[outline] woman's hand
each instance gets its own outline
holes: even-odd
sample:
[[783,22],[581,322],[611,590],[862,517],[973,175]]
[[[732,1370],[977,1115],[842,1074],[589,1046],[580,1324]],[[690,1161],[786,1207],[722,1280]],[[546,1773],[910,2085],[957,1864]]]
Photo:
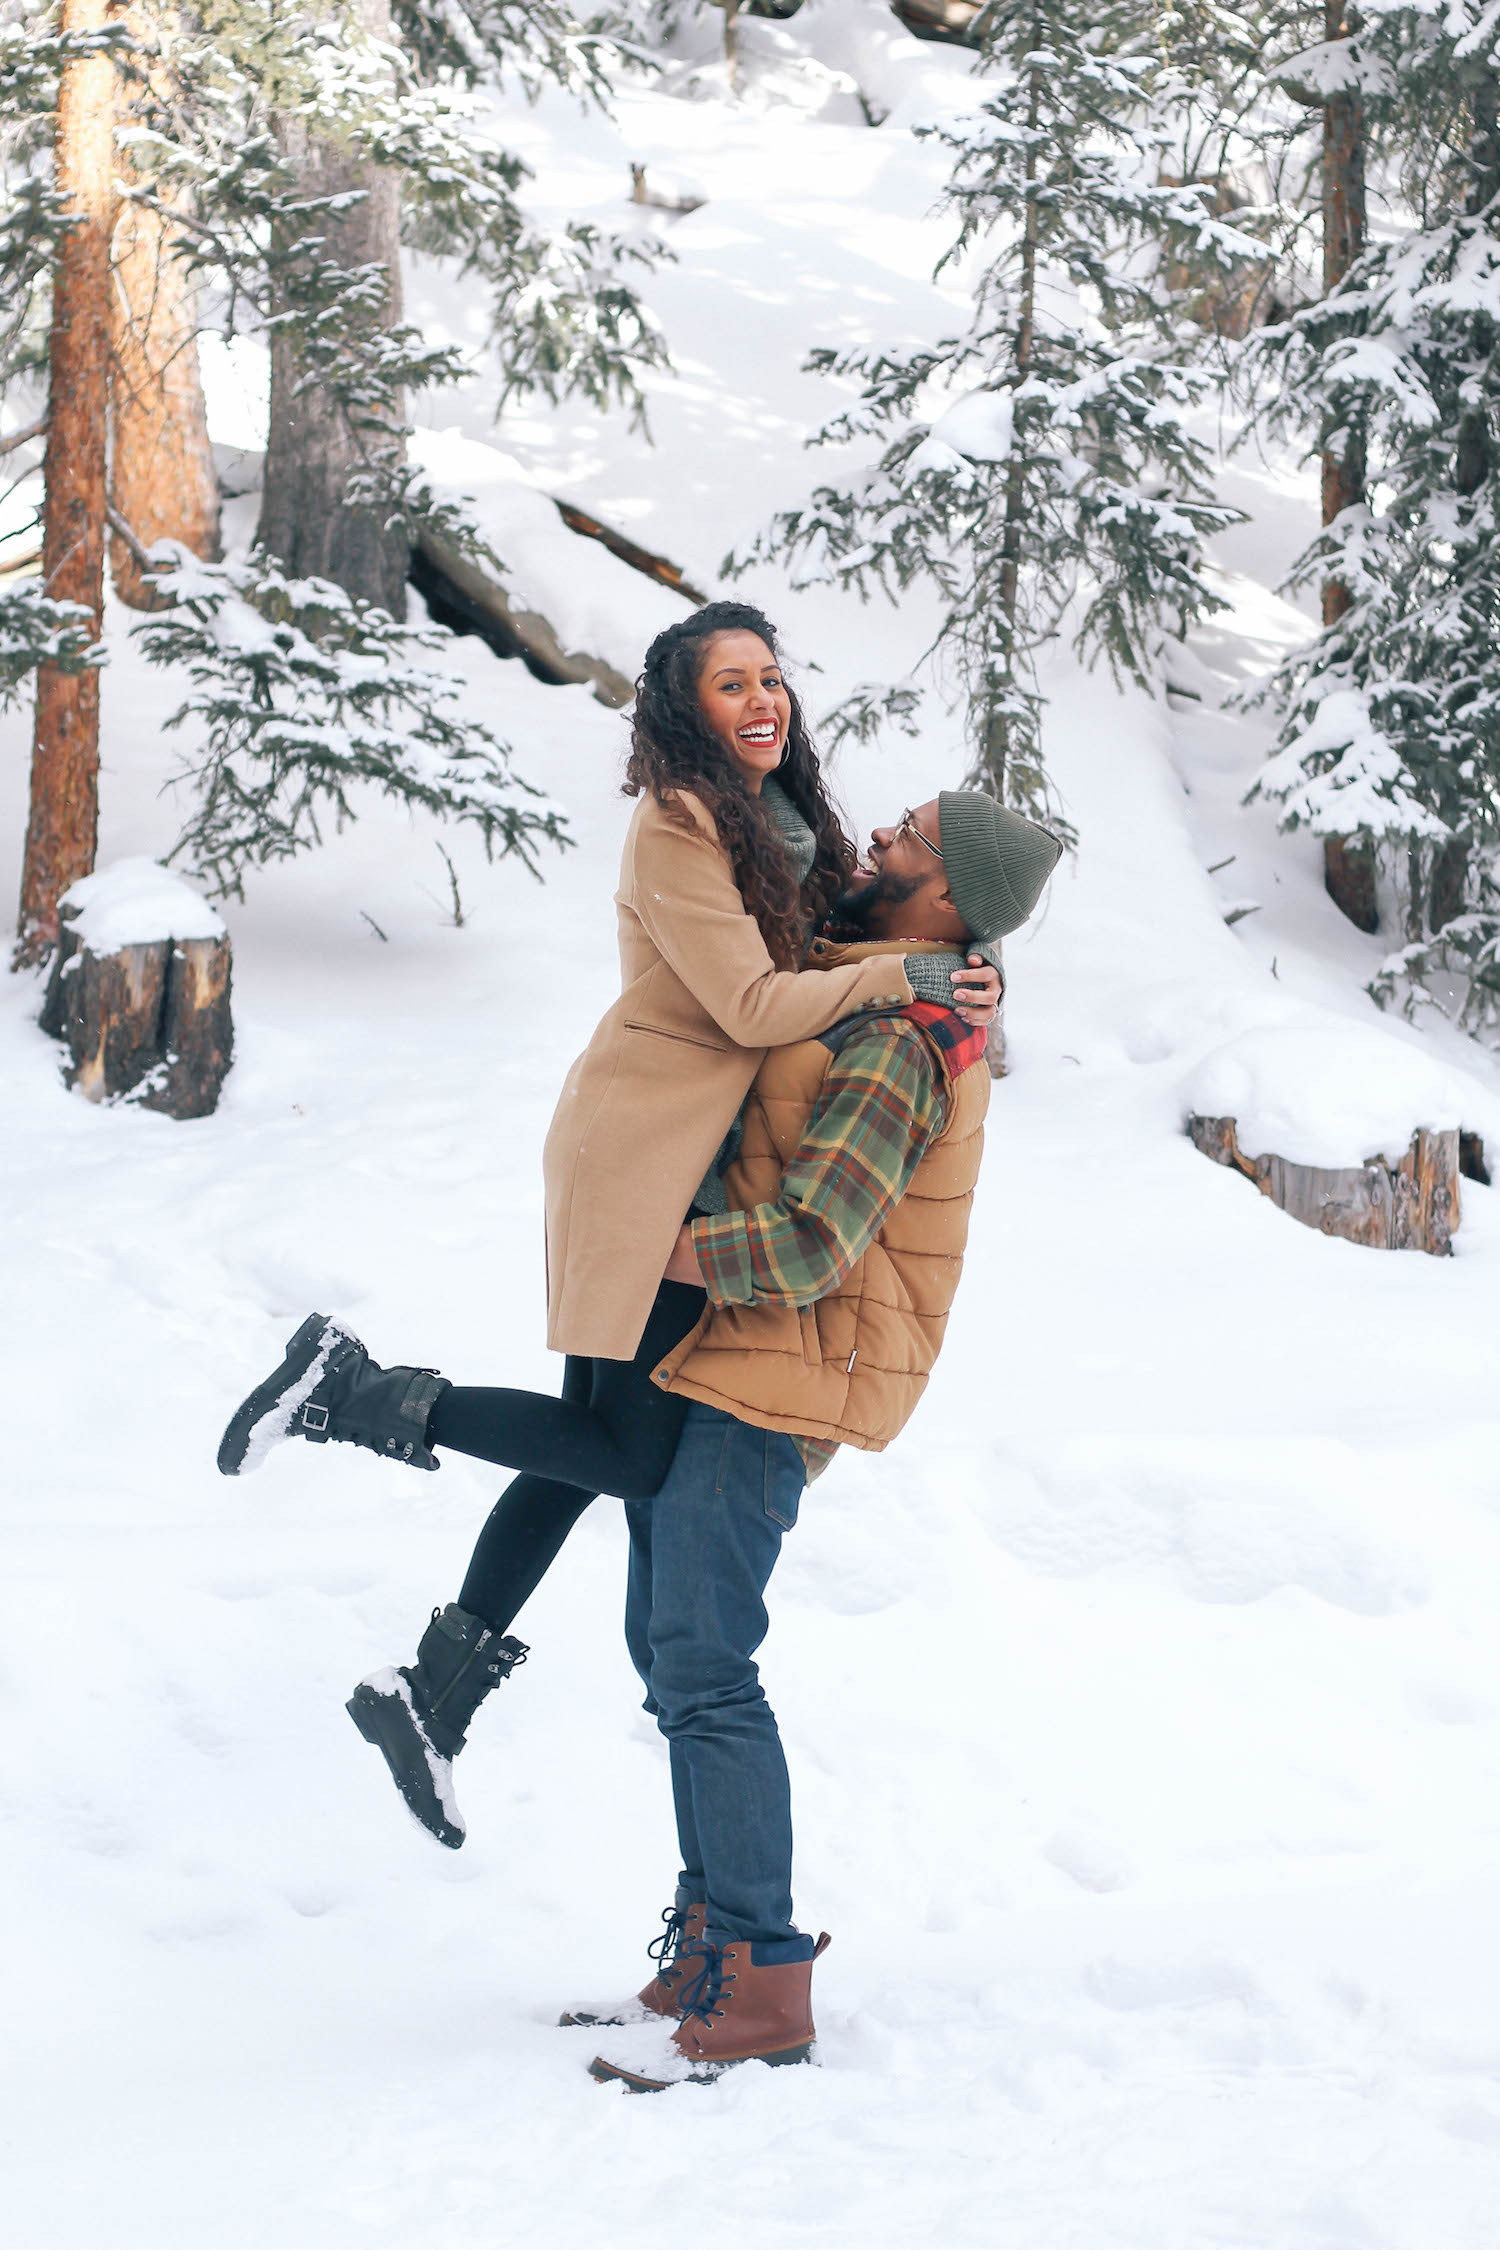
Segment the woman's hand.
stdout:
[[995,1021],[1003,991],[1003,983],[998,971],[978,955],[971,953],[969,957],[970,967],[953,972],[954,1007],[967,1023],[987,1029]]

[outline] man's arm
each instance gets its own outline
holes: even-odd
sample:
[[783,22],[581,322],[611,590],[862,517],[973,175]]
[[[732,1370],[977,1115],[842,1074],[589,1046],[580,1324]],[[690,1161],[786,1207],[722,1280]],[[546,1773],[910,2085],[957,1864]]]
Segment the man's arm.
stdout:
[[865,1251],[906,1190],[917,1165],[944,1118],[944,1095],[930,1050],[914,1025],[884,1018],[851,1035],[834,1058],[800,1144],[786,1167],[776,1201],[694,1221],[680,1236],[665,1278],[700,1281],[712,1302],[807,1306],[837,1288]]

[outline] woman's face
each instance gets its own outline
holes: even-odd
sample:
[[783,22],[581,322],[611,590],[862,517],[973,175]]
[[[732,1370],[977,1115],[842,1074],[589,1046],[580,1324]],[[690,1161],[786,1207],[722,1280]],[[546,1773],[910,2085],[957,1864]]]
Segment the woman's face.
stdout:
[[714,635],[707,644],[698,684],[699,705],[711,730],[733,758],[753,793],[758,793],[763,777],[778,768],[786,747],[791,711],[790,698],[783,682],[780,666],[763,640],[750,630],[733,630]]

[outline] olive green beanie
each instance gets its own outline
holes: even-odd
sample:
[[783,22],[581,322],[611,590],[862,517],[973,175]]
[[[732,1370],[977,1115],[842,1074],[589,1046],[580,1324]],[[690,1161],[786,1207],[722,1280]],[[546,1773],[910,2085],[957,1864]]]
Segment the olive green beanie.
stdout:
[[983,945],[1018,930],[1030,916],[1064,849],[1060,840],[1035,823],[977,791],[941,791],[939,797],[940,843],[950,892],[973,940]]

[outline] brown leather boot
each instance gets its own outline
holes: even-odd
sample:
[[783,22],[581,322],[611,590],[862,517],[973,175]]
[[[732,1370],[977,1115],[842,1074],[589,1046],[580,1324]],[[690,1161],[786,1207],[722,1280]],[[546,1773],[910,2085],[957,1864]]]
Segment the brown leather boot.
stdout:
[[[683,1984],[685,1957],[702,1941],[706,1906],[700,1902],[683,1909],[666,1909],[662,1918],[667,1928],[646,1950],[659,1964],[657,1973],[632,2000],[592,2010],[580,2009],[565,2012],[559,2019],[560,2027],[619,2026],[651,2019],[676,2019],[678,2009],[677,1995]],[[688,1964],[696,1974],[696,1960]]]
[[681,2021],[671,2030],[663,2023],[638,2025],[634,2035],[610,2043],[610,2057],[596,2056],[589,2069],[596,2080],[622,2082],[635,2091],[656,2091],[681,2082],[708,2083],[733,2064],[754,2059],[775,2065],[806,2062],[816,2035],[809,2001],[812,1966],[832,1940],[822,1932],[810,1961],[756,1967],[749,1942],[734,1942],[718,1948],[704,1939],[693,1956],[682,1956],[690,1972],[680,1988]]

